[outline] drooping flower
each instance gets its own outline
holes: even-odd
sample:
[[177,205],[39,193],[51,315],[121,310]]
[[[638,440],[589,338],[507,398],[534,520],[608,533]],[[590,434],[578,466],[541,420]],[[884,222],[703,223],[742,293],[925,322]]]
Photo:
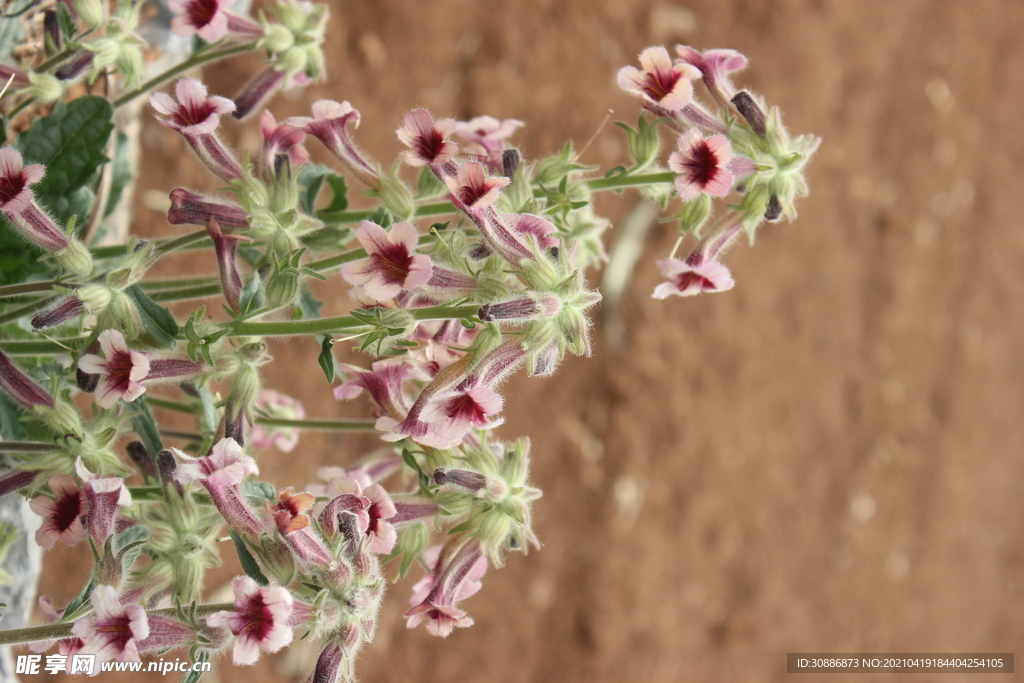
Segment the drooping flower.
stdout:
[[213,446],[210,455],[197,458],[188,455],[177,449],[171,449],[174,454],[184,462],[175,469],[174,479],[183,486],[192,481],[199,481],[208,491],[212,501],[226,521],[235,529],[253,537],[258,537],[264,530],[264,526],[246,501],[241,489],[241,483],[246,476],[258,474],[258,468],[252,457],[245,455],[242,446],[232,438],[224,438]]
[[660,46],[646,48],[639,57],[642,70],[632,66],[624,66],[618,73],[617,82],[622,89],[639,95],[651,103],[669,112],[678,112],[690,105],[693,97],[692,80],[700,76],[700,71],[694,66],[684,63],[673,63],[666,49]]
[[85,537],[85,528],[81,517],[89,512],[89,504],[84,490],[80,489],[72,477],[66,474],[60,473],[50,477],[48,483],[55,497],[39,496],[30,501],[30,508],[45,519],[34,536],[38,544],[45,549],[51,549],[58,540],[72,547]]
[[45,167],[40,164],[32,164],[25,166],[20,152],[12,147],[2,147],[0,151],[0,209],[28,240],[51,253],[59,251],[69,246],[69,241],[63,230],[44,212],[36,205],[34,194],[30,186],[41,181],[45,173]]
[[408,628],[413,628],[425,621],[429,632],[435,636],[446,637],[457,627],[467,627],[473,624],[473,619],[456,606],[457,602],[477,592],[481,586],[480,580],[487,570],[487,560],[477,539],[466,540],[452,537],[444,547],[426,551],[425,555],[428,562],[436,556],[436,561],[430,564],[431,572],[416,585],[410,603],[415,606],[405,614]]
[[237,262],[237,249],[240,241],[251,242],[250,238],[241,235],[223,234],[216,219],[211,218],[207,225],[207,232],[214,244],[215,255],[217,259],[223,293],[228,304],[235,311],[239,311],[241,293],[243,285]]
[[487,177],[484,171],[484,166],[476,162],[467,162],[460,165],[455,179],[447,176],[445,180],[450,192],[458,198],[460,202],[473,209],[481,209],[492,205],[497,199],[502,188],[510,183],[510,179],[503,177]]
[[53,398],[32,379],[13,363],[7,355],[0,351],[0,389],[27,410],[32,410],[39,405],[50,409],[54,406]]
[[331,499],[321,514],[321,527],[334,535],[341,531],[337,516],[342,510],[354,516],[357,522],[351,530],[355,537],[351,539],[357,545],[366,542],[366,550],[372,553],[385,554],[390,553],[397,541],[397,533],[389,521],[397,512],[395,505],[386,490],[378,484],[373,484],[363,487],[348,475],[332,478],[325,491]]
[[339,103],[331,100],[319,100],[312,105],[312,117],[290,117],[285,123],[316,138],[354,175],[362,182],[373,189],[381,188],[381,182],[374,164],[356,147],[347,131],[348,123],[358,128],[360,115],[347,101]]
[[83,489],[88,505],[89,513],[86,519],[86,524],[89,535],[99,547],[103,547],[107,540],[115,532],[121,507],[129,507],[133,504],[130,492],[120,477],[103,477],[88,470],[80,456],[75,461],[75,471],[84,483]]
[[708,50],[702,53],[690,47],[678,45],[675,52],[683,62],[695,67],[700,71],[702,79],[712,94],[723,106],[732,99],[736,92],[729,77],[729,73],[741,70],[747,66],[748,61],[744,55],[734,50],[728,49],[716,49]]
[[503,399],[498,393],[485,386],[474,386],[463,386],[435,397],[422,413],[422,420],[431,424],[433,430],[437,435],[454,443],[459,443],[472,428],[487,429],[499,425],[503,420],[491,418],[503,408]]
[[276,586],[260,588],[254,580],[248,577],[236,577],[233,581],[235,600],[235,611],[218,611],[206,618],[208,626],[228,628],[236,637],[233,653],[233,660],[236,665],[251,665],[258,659],[260,649],[273,654],[292,642],[293,630],[288,624],[294,608],[294,599],[286,588]]
[[[273,446],[286,453],[292,451],[298,442],[300,429],[292,427],[266,426],[258,422],[253,427],[250,436],[250,444],[257,449],[263,449]],[[272,390],[264,389],[257,394],[256,407],[266,412],[272,417],[286,419],[303,419],[305,415],[304,407],[298,400]]]
[[468,142],[463,151],[467,154],[483,157],[489,169],[494,173],[504,173],[504,168],[502,154],[506,147],[505,140],[513,134],[515,130],[524,125],[522,121],[514,119],[507,119],[502,121],[490,116],[481,116],[474,118],[467,122],[458,122],[454,133]]
[[672,153],[669,158],[669,168],[680,175],[675,180],[675,185],[680,198],[685,201],[692,199],[704,193],[714,197],[725,197],[731,190],[735,177],[728,167],[733,158],[732,148],[727,138],[722,135],[715,135],[705,138],[698,129],[692,128],[679,137],[678,144],[679,151]]
[[363,391],[367,392],[376,405],[380,414],[387,415],[397,419],[406,414],[409,408],[409,400],[405,395],[403,384],[407,379],[429,380],[430,376],[417,366],[400,357],[373,362],[370,371],[351,365],[342,365],[338,367],[344,373],[353,375],[352,379],[346,381],[334,389],[334,396],[341,401],[355,398]]
[[90,598],[95,612],[76,621],[71,631],[84,642],[79,654],[95,654],[100,661],[140,661],[138,643],[149,636],[150,628],[146,612],[140,604],[122,605],[119,599],[117,590],[113,586],[99,585],[93,591]]
[[287,155],[293,168],[309,162],[309,153],[302,144],[306,133],[286,122],[278,124],[270,111],[264,111],[260,118],[260,130],[263,141],[262,161],[265,171],[269,175],[275,167],[275,158],[279,155]]
[[426,109],[417,109],[406,115],[403,126],[396,131],[400,140],[410,148],[400,153],[401,158],[408,164],[415,167],[427,165],[440,165],[450,161],[459,150],[456,143],[447,139],[457,127],[457,123],[451,119],[434,120]]
[[145,387],[142,382],[150,372],[150,360],[147,354],[129,349],[122,333],[114,328],[101,332],[98,338],[103,355],[86,354],[80,358],[78,368],[85,373],[100,375],[100,381],[96,388],[95,399],[99,406],[109,408],[113,406],[121,399],[132,401],[145,392]]
[[234,156],[223,144],[215,134],[220,116],[235,110],[235,103],[224,97],[208,95],[206,86],[196,79],[184,78],[175,84],[176,101],[164,92],[153,93],[150,97],[150,103],[158,112],[170,118],[157,118],[162,124],[179,131],[207,167],[220,178],[228,181],[242,178],[243,174],[240,164]]
[[652,296],[658,299],[664,299],[671,295],[686,296],[696,295],[702,292],[714,292],[730,290],[735,284],[727,267],[719,262],[720,256],[738,237],[742,229],[742,217],[733,218],[719,231],[701,240],[684,261],[674,258],[665,259],[658,262],[659,269],[668,281],[657,286]]
[[174,34],[187,37],[197,33],[205,41],[211,43],[220,40],[227,33],[228,25],[227,12],[224,10],[229,0],[168,0],[169,9],[175,14],[171,22],[171,27]]
[[431,278],[432,264],[429,256],[415,254],[418,236],[415,226],[408,222],[395,223],[389,232],[372,221],[362,221],[356,233],[357,238],[368,254],[368,258],[344,264],[341,271],[344,279],[352,285],[362,285],[366,294],[381,302],[391,299],[403,289],[414,289],[426,283]]

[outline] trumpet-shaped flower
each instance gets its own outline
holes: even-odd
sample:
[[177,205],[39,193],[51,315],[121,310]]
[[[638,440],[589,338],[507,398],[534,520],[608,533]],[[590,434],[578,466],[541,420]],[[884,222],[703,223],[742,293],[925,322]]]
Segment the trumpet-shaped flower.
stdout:
[[85,373],[101,375],[96,389],[95,398],[97,405],[106,408],[112,407],[121,399],[132,401],[145,392],[145,387],[142,382],[150,372],[150,360],[147,354],[129,349],[122,333],[114,329],[109,329],[102,332],[98,337],[103,357],[92,354],[83,355],[79,361],[78,368]]
[[89,504],[84,490],[79,488],[73,478],[66,474],[60,473],[50,477],[48,483],[55,497],[39,496],[30,501],[30,508],[45,519],[34,536],[38,544],[45,549],[51,549],[58,540],[72,547],[85,537],[85,527],[82,521],[82,516],[89,512]]
[[632,66],[624,66],[618,73],[617,82],[622,89],[639,95],[651,103],[669,112],[676,112],[682,110],[691,104],[693,93],[692,80],[700,76],[700,71],[694,66],[684,63],[673,63],[666,49],[660,46],[646,48],[639,57],[642,70]]
[[277,586],[260,588],[254,580],[248,577],[236,577],[232,584],[235,597],[235,611],[218,611],[205,619],[210,627],[229,629],[236,638],[233,653],[233,660],[236,665],[251,665],[258,659],[260,649],[273,654],[292,642],[293,631],[289,623],[294,607],[293,597],[287,589]]
[[394,297],[403,289],[414,289],[426,283],[431,278],[432,266],[430,256],[414,254],[418,239],[416,228],[411,223],[401,222],[393,225],[390,232],[370,221],[363,221],[356,232],[357,238],[368,254],[368,258],[344,264],[341,272],[344,279],[352,285],[362,285],[366,294],[381,302],[387,301]]
[[117,591],[113,586],[101,585],[94,589],[90,598],[95,612],[77,621],[72,628],[72,632],[84,642],[78,654],[95,654],[100,661],[140,661],[138,643],[146,639],[151,632],[146,612],[142,606],[135,604],[124,606],[119,600]]
[[455,179],[447,176],[445,180],[450,192],[458,198],[460,202],[473,209],[481,209],[492,205],[497,199],[502,188],[509,184],[510,179],[503,177],[487,177],[482,164],[475,162],[467,162],[460,165]]
[[410,148],[401,153],[401,158],[410,166],[439,165],[444,164],[453,158],[458,151],[457,143],[447,139],[457,127],[456,121],[449,119],[435,121],[425,109],[418,109],[406,115],[403,126],[396,131],[399,139]]
[[733,158],[731,145],[724,135],[715,135],[705,138],[698,129],[692,128],[679,137],[678,144],[679,151],[672,153],[669,158],[669,168],[680,175],[675,180],[675,185],[680,198],[684,201],[697,198],[702,192],[714,197],[725,197],[731,190],[735,177],[728,167]]

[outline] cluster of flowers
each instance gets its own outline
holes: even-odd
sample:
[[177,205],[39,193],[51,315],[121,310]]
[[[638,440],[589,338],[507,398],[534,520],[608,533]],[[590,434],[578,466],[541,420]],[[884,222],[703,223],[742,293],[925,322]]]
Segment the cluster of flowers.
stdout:
[[[673,255],[657,263],[667,282],[656,287],[654,298],[728,290],[735,284],[729,271],[718,259],[745,231],[751,241],[761,222],[796,218],[795,199],[808,193],[803,170],[821,139],[808,134],[791,139],[783,125],[778,108],[768,109],[761,98],[745,90],[736,90],[729,75],[748,66],[746,57],[733,50],[710,50],[702,52],[687,46],[677,46],[675,61],[664,47],[650,47],[640,54],[641,70],[631,66],[623,67],[618,74],[619,87],[640,97],[643,108],[678,133],[677,148],[668,158],[668,167],[677,175],[673,183],[683,206],[678,215],[682,234],[693,231],[699,242],[683,260]],[[639,131],[630,130],[631,150],[639,167],[649,166],[658,153],[657,137],[646,136],[643,124]],[[735,188],[743,198],[708,230],[703,229],[711,214],[711,197],[727,197]],[[694,97],[694,80],[702,80],[713,101],[713,106],[704,105]]]
[[[186,78],[149,98],[162,124],[177,132],[233,199],[176,188],[170,194],[169,224],[200,226],[197,232],[159,244],[133,240],[123,250],[91,250],[40,207],[32,188],[46,172],[12,146],[0,148],[0,210],[23,237],[52,254],[59,275],[47,284],[0,290],[0,295],[47,292],[28,320],[35,331],[59,327],[74,334],[61,341],[72,360],[23,368],[0,349],[0,390],[21,407],[38,440],[8,448],[23,464],[0,475],[0,494],[21,490],[44,521],[35,538],[43,548],[88,542],[96,564],[83,594],[61,609],[41,598],[48,625],[24,633],[38,652],[57,644],[62,655],[82,653],[124,661],[176,647],[191,647],[194,662],[233,646],[234,663],[247,664],[292,642],[296,629],[322,644],[312,680],[354,680],[355,652],[372,638],[385,588],[382,565],[395,560],[403,576],[418,562],[426,573],[414,587],[406,623],[443,637],[474,622],[458,604],[480,589],[487,568],[501,565],[506,551],[540,546],[532,528],[531,505],[542,493],[529,484],[530,442],[502,442],[494,434],[504,404],[498,385],[521,367],[530,375],[551,375],[566,353],[590,355],[589,311],[601,297],[586,284],[584,269],[606,259],[600,239],[609,222],[593,213],[590,200],[595,190],[648,184],[662,200],[675,189],[682,232],[698,237],[690,256],[658,263],[667,279],[654,296],[728,290],[733,280],[718,258],[744,231],[752,237],[761,221],[795,216],[794,199],[806,191],[801,174],[818,138],[789,136],[759,98],[732,86],[728,74],[747,65],[739,53],[678,48],[674,63],[664,48],[650,48],[618,75],[621,86],[641,97],[644,109],[679,136],[666,171],[657,168],[658,130],[641,117],[638,131],[628,128],[634,168],[589,180],[570,145],[552,158],[530,164],[506,141],[523,122],[481,117],[463,123],[414,109],[397,130],[404,163],[421,172],[415,190],[361,151],[352,137],[361,115],[349,102],[318,101],[311,114],[278,123],[268,111],[260,116],[261,149],[240,159],[218,136],[221,115],[253,113],[278,87],[322,76],[325,8],[280,0],[258,22],[228,12],[225,0],[170,0],[176,33],[199,36],[195,58],[262,47],[271,62],[234,100],[210,95],[202,81]],[[339,400],[367,394],[384,448],[348,465],[323,467],[304,491],[263,483],[253,453],[272,446],[291,452],[306,421],[300,403],[261,386],[262,367],[271,360],[266,339],[277,334],[325,335],[320,362]],[[108,22],[101,0],[62,0],[54,12],[103,29],[67,45],[46,69],[0,68],[21,98],[56,99],[70,80],[118,69],[129,88],[142,81],[141,40],[135,35],[141,4],[122,0]],[[148,269],[168,250],[209,238],[218,268],[213,285],[180,288],[146,279]],[[225,525],[245,575],[234,579],[234,604],[200,605],[206,571],[219,564]],[[353,305],[349,317],[323,318],[309,310],[306,281],[338,268]],[[317,139],[380,206],[376,211],[345,211],[343,178],[311,163],[305,137]],[[149,406],[193,412],[199,425],[187,451],[164,447]],[[199,308],[182,324],[144,291],[143,284],[160,285],[161,301],[222,294],[228,321],[216,322]],[[333,362],[334,335],[356,340],[376,359],[367,367]],[[710,229],[711,197],[741,196]],[[72,391],[92,393],[95,405],[87,421],[71,398]],[[331,209],[317,210],[317,193],[326,182],[334,194]],[[716,106],[694,99],[695,80],[702,79]],[[148,392],[160,384],[180,387],[175,401]],[[119,446],[128,430],[140,435],[124,449],[136,468],[126,466]],[[231,383],[224,397],[211,390],[211,382]],[[450,216],[424,230],[425,215]],[[124,481],[136,473],[145,485],[132,489]],[[57,48],[66,25],[47,39]]]

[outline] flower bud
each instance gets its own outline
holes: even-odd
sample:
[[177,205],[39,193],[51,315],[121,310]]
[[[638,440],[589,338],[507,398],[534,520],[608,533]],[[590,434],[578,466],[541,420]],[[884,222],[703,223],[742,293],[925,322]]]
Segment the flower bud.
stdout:
[[627,132],[629,152],[637,170],[644,168],[657,159],[660,149],[660,140],[656,127],[647,122],[642,115],[638,122],[638,128],[634,130],[624,125]]
[[104,10],[102,0],[72,0],[72,5],[75,11],[78,15],[90,28],[95,28],[104,22]]
[[45,103],[52,102],[60,98],[63,94],[63,84],[55,75],[48,73],[40,73],[29,71],[28,76],[30,84],[24,91],[38,100]]
[[290,48],[294,45],[294,35],[289,29],[282,25],[278,24],[269,24],[264,29],[264,35],[258,43],[259,47],[263,48],[272,53],[280,53]]
[[68,246],[56,252],[55,256],[62,267],[75,274],[87,274],[92,271],[93,265],[91,254],[89,250],[74,237],[70,237]]
[[680,233],[683,234],[690,232],[697,233],[706,222],[710,215],[712,206],[712,201],[710,196],[704,193],[691,200],[683,203],[682,208],[678,216],[680,223]]
[[401,221],[410,220],[415,210],[415,201],[410,190],[396,175],[392,174],[389,178],[380,176],[381,186],[378,194],[388,210]]
[[299,272],[293,268],[276,269],[266,282],[266,296],[267,304],[272,307],[282,307],[291,304],[300,291]]

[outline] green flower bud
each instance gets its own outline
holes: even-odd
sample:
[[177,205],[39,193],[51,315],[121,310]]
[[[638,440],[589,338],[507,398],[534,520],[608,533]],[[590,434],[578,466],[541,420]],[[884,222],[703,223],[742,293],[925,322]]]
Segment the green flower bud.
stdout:
[[31,85],[22,91],[34,97],[41,102],[47,103],[57,100],[63,95],[64,89],[63,83],[52,74],[48,73],[37,73],[30,70],[27,74]]
[[111,296],[111,292],[109,288],[105,286],[96,284],[90,284],[78,289],[76,294],[82,302],[87,314],[93,314],[98,313],[105,309],[110,302]]
[[87,274],[91,272],[93,267],[92,257],[90,251],[73,236],[70,236],[68,246],[56,252],[55,257],[62,267],[75,274]]
[[81,20],[90,28],[95,28],[104,22],[104,3],[100,0],[72,0],[72,5]]
[[290,268],[275,269],[266,283],[266,290],[267,304],[273,307],[281,307],[291,304],[299,292],[300,287],[298,270]]
[[691,200],[683,203],[682,208],[678,215],[680,223],[680,233],[683,234],[690,232],[698,233],[710,216],[712,205],[711,197],[704,193]]
[[409,188],[394,173],[389,177],[381,177],[381,186],[378,193],[386,208],[401,221],[410,220],[415,210],[415,201]]
[[278,54],[290,48],[294,45],[294,34],[289,29],[282,25],[278,24],[268,24],[264,29],[264,35],[258,42],[258,46],[274,54]]
[[276,68],[285,72],[290,75],[306,71],[308,63],[308,56],[304,47],[298,46],[293,46],[279,53]]
[[629,152],[635,166],[634,170],[639,170],[645,168],[657,158],[660,150],[660,139],[656,127],[647,122],[646,118],[642,114],[638,121],[638,129],[633,129],[624,124],[617,124],[626,130],[628,137],[628,144]]
[[122,331],[127,339],[136,339],[142,332],[142,325],[137,311],[131,300],[121,291],[112,290],[109,304],[99,316],[98,325],[100,329],[114,328]]

